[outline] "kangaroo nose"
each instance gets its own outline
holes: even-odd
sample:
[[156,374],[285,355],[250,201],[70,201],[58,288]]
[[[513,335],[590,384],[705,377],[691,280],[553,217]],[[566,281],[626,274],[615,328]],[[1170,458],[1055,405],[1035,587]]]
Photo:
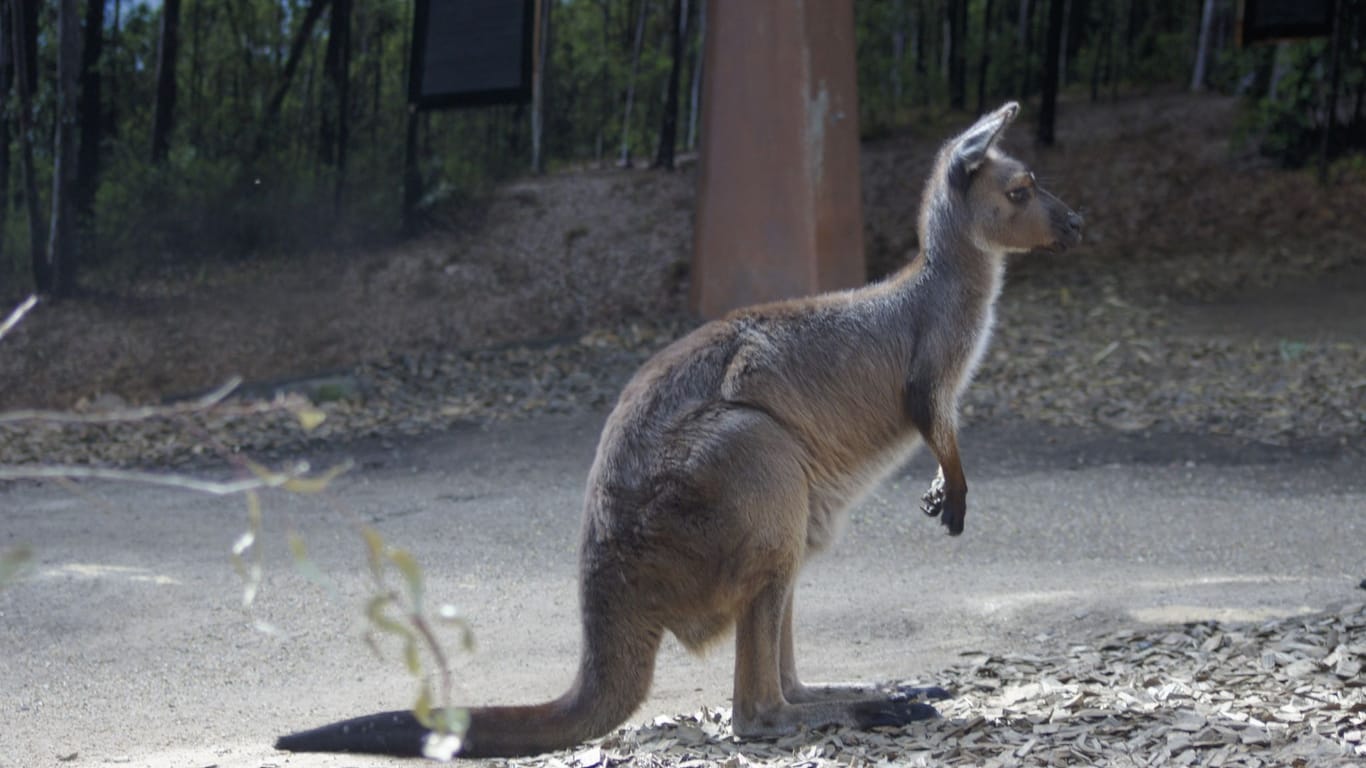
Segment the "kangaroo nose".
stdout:
[[1067,219],[1068,226],[1073,230],[1077,232],[1080,232],[1084,224],[1084,220],[1082,216],[1075,212],[1069,212]]

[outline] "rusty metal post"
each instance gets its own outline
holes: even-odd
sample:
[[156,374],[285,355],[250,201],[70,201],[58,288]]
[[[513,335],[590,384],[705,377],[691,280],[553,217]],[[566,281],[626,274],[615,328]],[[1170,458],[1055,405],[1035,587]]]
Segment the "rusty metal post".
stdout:
[[861,285],[865,280],[860,187],[854,23],[852,0],[743,0],[708,0],[708,29],[705,43],[702,121],[703,127],[691,292],[692,309],[708,319],[745,305]]

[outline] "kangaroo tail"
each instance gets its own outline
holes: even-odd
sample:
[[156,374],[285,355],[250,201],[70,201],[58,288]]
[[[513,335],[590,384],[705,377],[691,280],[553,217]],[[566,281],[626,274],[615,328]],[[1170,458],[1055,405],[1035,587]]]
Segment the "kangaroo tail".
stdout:
[[356,752],[402,756],[422,756],[426,737],[432,732],[419,723],[411,711],[394,711],[359,717],[280,737],[275,744],[276,749],[297,752]]
[[[605,734],[626,720],[644,700],[649,690],[662,629],[630,621],[616,622],[584,612],[584,649],[577,678],[570,690],[556,700],[533,706],[500,706],[469,709],[469,723],[456,754],[460,757],[507,757],[533,755],[566,748]],[[397,711],[364,716],[285,736],[276,741],[276,749],[298,752],[357,752],[403,756],[421,756],[431,731],[420,724],[411,712]]]

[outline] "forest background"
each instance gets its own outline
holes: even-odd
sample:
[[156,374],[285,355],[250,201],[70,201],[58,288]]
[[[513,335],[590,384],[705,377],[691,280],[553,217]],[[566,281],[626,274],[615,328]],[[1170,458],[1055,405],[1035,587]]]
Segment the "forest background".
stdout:
[[[0,299],[37,290],[59,296],[87,287],[119,289],[164,271],[190,269],[207,259],[236,260],[327,248],[376,245],[421,231],[510,176],[588,166],[674,165],[676,154],[696,150],[706,4],[698,0],[535,0],[546,17],[539,43],[546,62],[541,97],[531,104],[433,112],[406,108],[413,5],[405,0],[57,0],[2,0],[0,4]],[[1008,97],[1050,104],[1056,88],[1073,99],[1113,99],[1136,89],[1172,86],[1240,94],[1247,104],[1236,137],[1287,167],[1332,158],[1366,145],[1363,97],[1366,92],[1366,17],[1358,0],[1337,0],[1338,36],[1245,47],[1237,45],[1240,2],[1224,0],[855,0],[861,123],[864,138],[886,135],[954,111],[980,111]],[[1039,114],[1039,140],[1051,140],[1051,112]]]

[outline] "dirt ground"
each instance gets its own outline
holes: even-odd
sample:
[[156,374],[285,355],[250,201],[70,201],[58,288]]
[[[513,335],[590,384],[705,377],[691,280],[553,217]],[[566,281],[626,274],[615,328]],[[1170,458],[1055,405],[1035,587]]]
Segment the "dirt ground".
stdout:
[[[614,169],[577,171],[509,183],[476,208],[452,212],[451,223],[419,240],[376,251],[332,251],[144,275],[136,285],[103,285],[83,298],[39,307],[5,342],[0,361],[0,407],[60,407],[109,395],[126,402],[147,402],[211,387],[233,373],[257,380],[312,374],[422,350],[476,348],[516,339],[561,337],[626,322],[684,315],[693,205],[693,174]],[[1059,147],[1044,151],[1029,145],[1026,116],[1007,144],[1032,164],[1044,182],[1088,218],[1086,246],[1063,257],[1021,259],[1012,266],[1012,283],[1047,288],[1038,296],[1083,296],[1104,286],[1132,302],[1168,307],[1173,322],[1280,323],[1275,305],[1291,295],[1299,307],[1323,307],[1311,323],[1315,332],[1361,341],[1361,316],[1338,310],[1362,304],[1366,248],[1366,175],[1342,173],[1333,186],[1320,186],[1309,172],[1281,172],[1232,143],[1239,105],[1226,97],[1169,94],[1129,98],[1113,104],[1065,103],[1058,125]],[[914,130],[863,147],[864,202],[870,272],[874,277],[896,268],[915,248],[914,212],[939,133]],[[939,120],[950,131],[971,118]],[[0,288],[8,306],[20,297]]]

